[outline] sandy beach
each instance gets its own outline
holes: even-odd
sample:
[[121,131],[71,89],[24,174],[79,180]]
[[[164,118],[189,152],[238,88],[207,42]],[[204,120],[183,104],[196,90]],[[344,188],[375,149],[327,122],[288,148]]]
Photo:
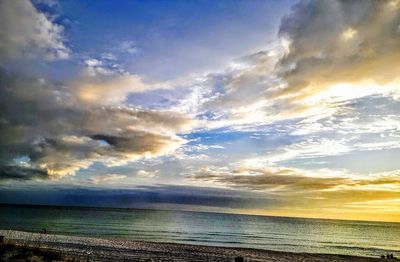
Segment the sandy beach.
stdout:
[[27,246],[59,252],[68,257],[73,258],[79,261],[234,261],[235,257],[241,256],[247,261],[383,261],[379,258],[372,258],[349,256],[336,255],[282,252],[263,250],[239,248],[220,247],[167,243],[150,242],[115,239],[106,239],[33,233],[19,231],[5,230],[0,230],[0,235],[5,235],[6,242],[11,242],[17,245]]

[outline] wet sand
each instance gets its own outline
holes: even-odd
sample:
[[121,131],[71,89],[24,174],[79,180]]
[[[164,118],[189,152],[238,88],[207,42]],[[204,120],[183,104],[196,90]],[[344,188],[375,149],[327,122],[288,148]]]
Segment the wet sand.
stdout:
[[31,246],[36,248],[45,249],[61,253],[65,256],[74,258],[80,261],[234,261],[235,257],[242,256],[247,261],[330,261],[384,261],[379,258],[371,258],[351,256],[323,254],[298,253],[273,251],[254,249],[222,247],[167,243],[136,241],[116,239],[106,239],[34,233],[6,230],[0,230],[0,235],[4,235],[6,240],[20,246]]

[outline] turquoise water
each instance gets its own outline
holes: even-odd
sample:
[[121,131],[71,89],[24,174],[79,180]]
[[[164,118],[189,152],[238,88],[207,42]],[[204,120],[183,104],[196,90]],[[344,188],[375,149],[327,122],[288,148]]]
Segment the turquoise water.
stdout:
[[366,256],[377,256],[384,253],[393,252],[396,256],[400,256],[400,223],[367,222],[273,217],[175,211],[124,209],[52,207],[1,206],[0,211],[0,228],[27,231],[37,232],[45,228],[51,233],[69,235],[111,238],[122,238],[138,240],[185,243],[221,246],[242,247],[282,251],[343,254]]

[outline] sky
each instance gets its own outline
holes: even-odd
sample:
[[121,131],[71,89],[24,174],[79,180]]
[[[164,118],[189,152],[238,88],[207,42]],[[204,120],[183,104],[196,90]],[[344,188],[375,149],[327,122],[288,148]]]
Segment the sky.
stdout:
[[388,221],[400,221],[400,1],[356,0],[255,1],[223,0],[166,1],[46,0],[2,0],[0,8],[0,203],[7,203],[172,209],[264,215]]

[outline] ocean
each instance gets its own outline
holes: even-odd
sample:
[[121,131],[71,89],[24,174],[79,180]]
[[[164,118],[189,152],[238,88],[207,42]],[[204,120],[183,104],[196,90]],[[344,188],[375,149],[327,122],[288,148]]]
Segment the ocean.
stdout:
[[400,257],[400,223],[353,221],[318,219],[275,217],[197,212],[130,209],[59,207],[15,206],[0,206],[0,229],[39,232],[44,228],[50,233],[68,235],[108,238],[120,238],[136,240],[155,241],[217,246],[240,247],[282,251],[355,255],[360,256],[378,256],[382,254],[392,253]]

